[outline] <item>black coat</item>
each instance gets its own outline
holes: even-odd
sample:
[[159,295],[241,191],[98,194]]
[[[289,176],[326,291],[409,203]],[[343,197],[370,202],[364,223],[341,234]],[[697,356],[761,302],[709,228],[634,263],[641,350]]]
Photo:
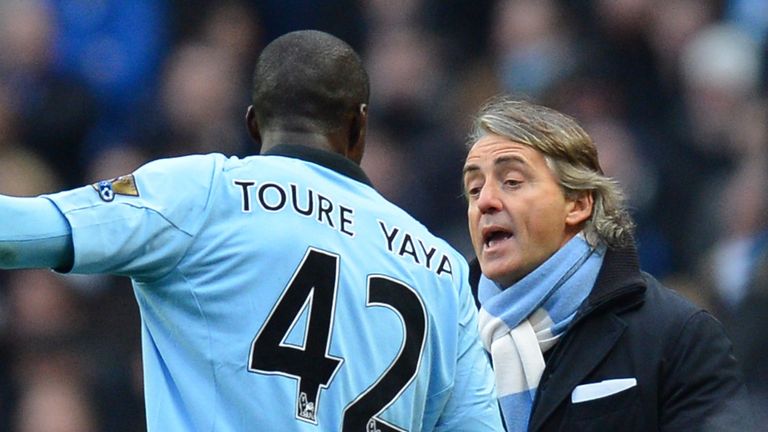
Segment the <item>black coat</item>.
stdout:
[[[566,333],[546,355],[546,367],[537,391],[529,426],[529,431],[748,431],[753,430],[752,419],[747,402],[747,395],[730,342],[721,325],[711,314],[697,307],[647,274],[640,271],[635,248],[608,250],[594,287]],[[602,398],[575,404],[571,402],[571,394],[576,386],[621,378],[636,378],[636,387]],[[475,295],[480,266],[473,262],[473,287]]]

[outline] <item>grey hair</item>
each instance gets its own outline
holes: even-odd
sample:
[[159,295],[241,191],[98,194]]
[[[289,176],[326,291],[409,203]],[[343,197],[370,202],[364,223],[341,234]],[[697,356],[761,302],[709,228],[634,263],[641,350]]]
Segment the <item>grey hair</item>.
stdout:
[[586,221],[583,231],[588,243],[594,247],[601,243],[613,247],[625,246],[632,243],[635,225],[625,206],[625,196],[618,183],[603,173],[599,163],[597,150],[587,132],[571,117],[550,108],[505,96],[497,96],[486,102],[475,118],[473,128],[468,140],[469,147],[486,135],[496,135],[530,147],[543,154],[548,166],[556,176],[565,195],[572,199],[584,192],[591,192],[594,202],[592,216]]

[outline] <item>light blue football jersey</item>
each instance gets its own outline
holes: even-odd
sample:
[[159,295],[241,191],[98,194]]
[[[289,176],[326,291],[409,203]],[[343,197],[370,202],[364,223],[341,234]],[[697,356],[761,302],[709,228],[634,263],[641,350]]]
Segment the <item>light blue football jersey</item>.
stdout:
[[130,175],[46,197],[55,203],[71,225],[75,255],[72,272],[131,276],[141,315],[147,418],[149,431],[472,431],[501,430],[490,365],[478,339],[476,309],[470,295],[467,264],[455,250],[374,190],[359,167],[344,158],[298,146],[278,146],[270,154],[238,159],[217,154],[188,156],[151,162]]

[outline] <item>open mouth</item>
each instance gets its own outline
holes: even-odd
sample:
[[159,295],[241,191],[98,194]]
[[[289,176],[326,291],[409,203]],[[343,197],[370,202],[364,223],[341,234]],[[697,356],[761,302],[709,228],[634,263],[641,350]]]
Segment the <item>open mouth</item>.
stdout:
[[512,237],[512,232],[499,228],[493,228],[489,229],[483,233],[483,240],[485,248],[490,248],[497,244],[506,240]]

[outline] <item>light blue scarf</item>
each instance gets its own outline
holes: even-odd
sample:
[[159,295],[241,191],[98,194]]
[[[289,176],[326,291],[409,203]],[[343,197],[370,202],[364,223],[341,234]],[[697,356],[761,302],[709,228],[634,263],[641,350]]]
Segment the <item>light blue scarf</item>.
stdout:
[[527,430],[532,405],[538,384],[545,367],[543,353],[550,349],[567,329],[578,309],[592,289],[604,257],[605,247],[591,248],[583,237],[580,233],[533,271],[517,282],[505,289],[481,275],[477,293],[481,304],[479,324],[483,344],[492,357],[500,405],[509,431],[523,431]]

